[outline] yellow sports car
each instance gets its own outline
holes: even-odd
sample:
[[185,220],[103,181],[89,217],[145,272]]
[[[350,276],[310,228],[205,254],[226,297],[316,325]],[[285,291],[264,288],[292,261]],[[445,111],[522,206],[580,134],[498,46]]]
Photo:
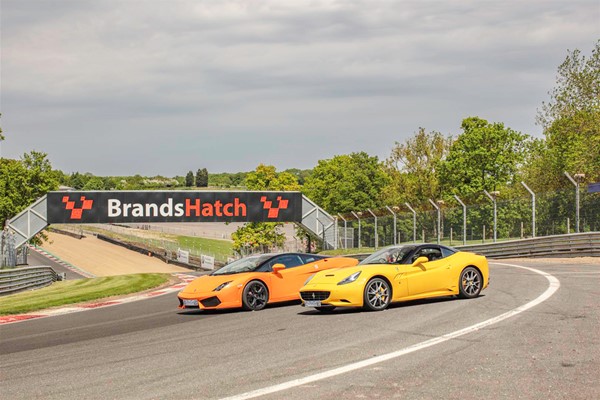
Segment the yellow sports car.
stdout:
[[416,244],[388,247],[374,253],[353,267],[323,271],[317,273],[308,279],[300,290],[300,295],[305,307],[314,307],[320,311],[329,311],[337,307],[363,307],[368,310],[378,311],[383,310],[392,302],[443,296],[457,295],[463,298],[473,298],[478,296],[482,290],[488,286],[489,280],[488,264],[486,257],[435,244]]

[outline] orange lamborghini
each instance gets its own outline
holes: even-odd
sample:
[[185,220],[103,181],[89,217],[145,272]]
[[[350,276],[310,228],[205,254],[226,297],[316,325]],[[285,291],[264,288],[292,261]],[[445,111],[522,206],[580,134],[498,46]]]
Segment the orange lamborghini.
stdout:
[[317,272],[333,268],[349,267],[357,265],[358,260],[351,258],[340,257],[328,258],[319,255],[298,253],[281,253],[249,256],[233,262],[210,274],[202,276],[192,281],[178,294],[179,302],[179,308],[214,309],[232,308],[241,307],[247,310],[259,310],[265,307],[267,303],[287,301],[300,299],[299,290],[310,276]]

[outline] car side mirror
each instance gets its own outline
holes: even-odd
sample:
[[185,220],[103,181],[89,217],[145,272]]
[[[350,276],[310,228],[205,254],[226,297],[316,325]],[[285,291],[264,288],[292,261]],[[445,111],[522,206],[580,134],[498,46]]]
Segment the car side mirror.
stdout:
[[273,265],[272,269],[274,273],[278,273],[286,268],[284,264],[278,263]]
[[420,265],[429,261],[429,259],[427,257],[423,256],[419,257],[418,257],[412,265],[415,266],[416,266]]

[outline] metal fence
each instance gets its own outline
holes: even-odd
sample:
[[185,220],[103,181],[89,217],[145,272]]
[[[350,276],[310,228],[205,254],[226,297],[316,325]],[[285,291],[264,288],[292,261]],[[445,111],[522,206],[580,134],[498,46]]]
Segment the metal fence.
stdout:
[[65,274],[56,273],[50,266],[41,266],[39,267],[28,267],[8,269],[0,271],[0,295],[4,295],[16,293],[20,291],[48,286],[49,285],[56,281],[65,279]]
[[356,211],[338,216],[338,248],[382,247],[396,243],[411,242],[438,242],[453,245],[475,244],[582,232],[600,232],[600,193],[579,192],[579,207],[575,191],[571,189],[549,193],[535,194],[535,204],[531,195],[516,192],[510,196],[489,193],[489,197],[484,194],[467,199],[458,198],[454,201],[430,201],[424,204],[404,204],[386,207],[381,209]]
[[16,236],[10,231],[6,229],[0,232],[0,268],[12,268],[18,265],[22,265],[27,264],[27,260],[28,250],[26,246],[20,248],[16,248]]

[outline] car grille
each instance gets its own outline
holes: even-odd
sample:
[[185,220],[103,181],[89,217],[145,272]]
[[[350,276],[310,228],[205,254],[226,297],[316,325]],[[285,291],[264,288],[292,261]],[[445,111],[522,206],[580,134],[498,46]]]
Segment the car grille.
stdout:
[[326,300],[330,295],[330,291],[305,291],[300,293],[302,299],[306,301],[314,301],[312,300],[321,301]]
[[214,296],[203,300],[201,300],[201,304],[205,307],[215,307],[222,303],[220,301],[217,296]]

